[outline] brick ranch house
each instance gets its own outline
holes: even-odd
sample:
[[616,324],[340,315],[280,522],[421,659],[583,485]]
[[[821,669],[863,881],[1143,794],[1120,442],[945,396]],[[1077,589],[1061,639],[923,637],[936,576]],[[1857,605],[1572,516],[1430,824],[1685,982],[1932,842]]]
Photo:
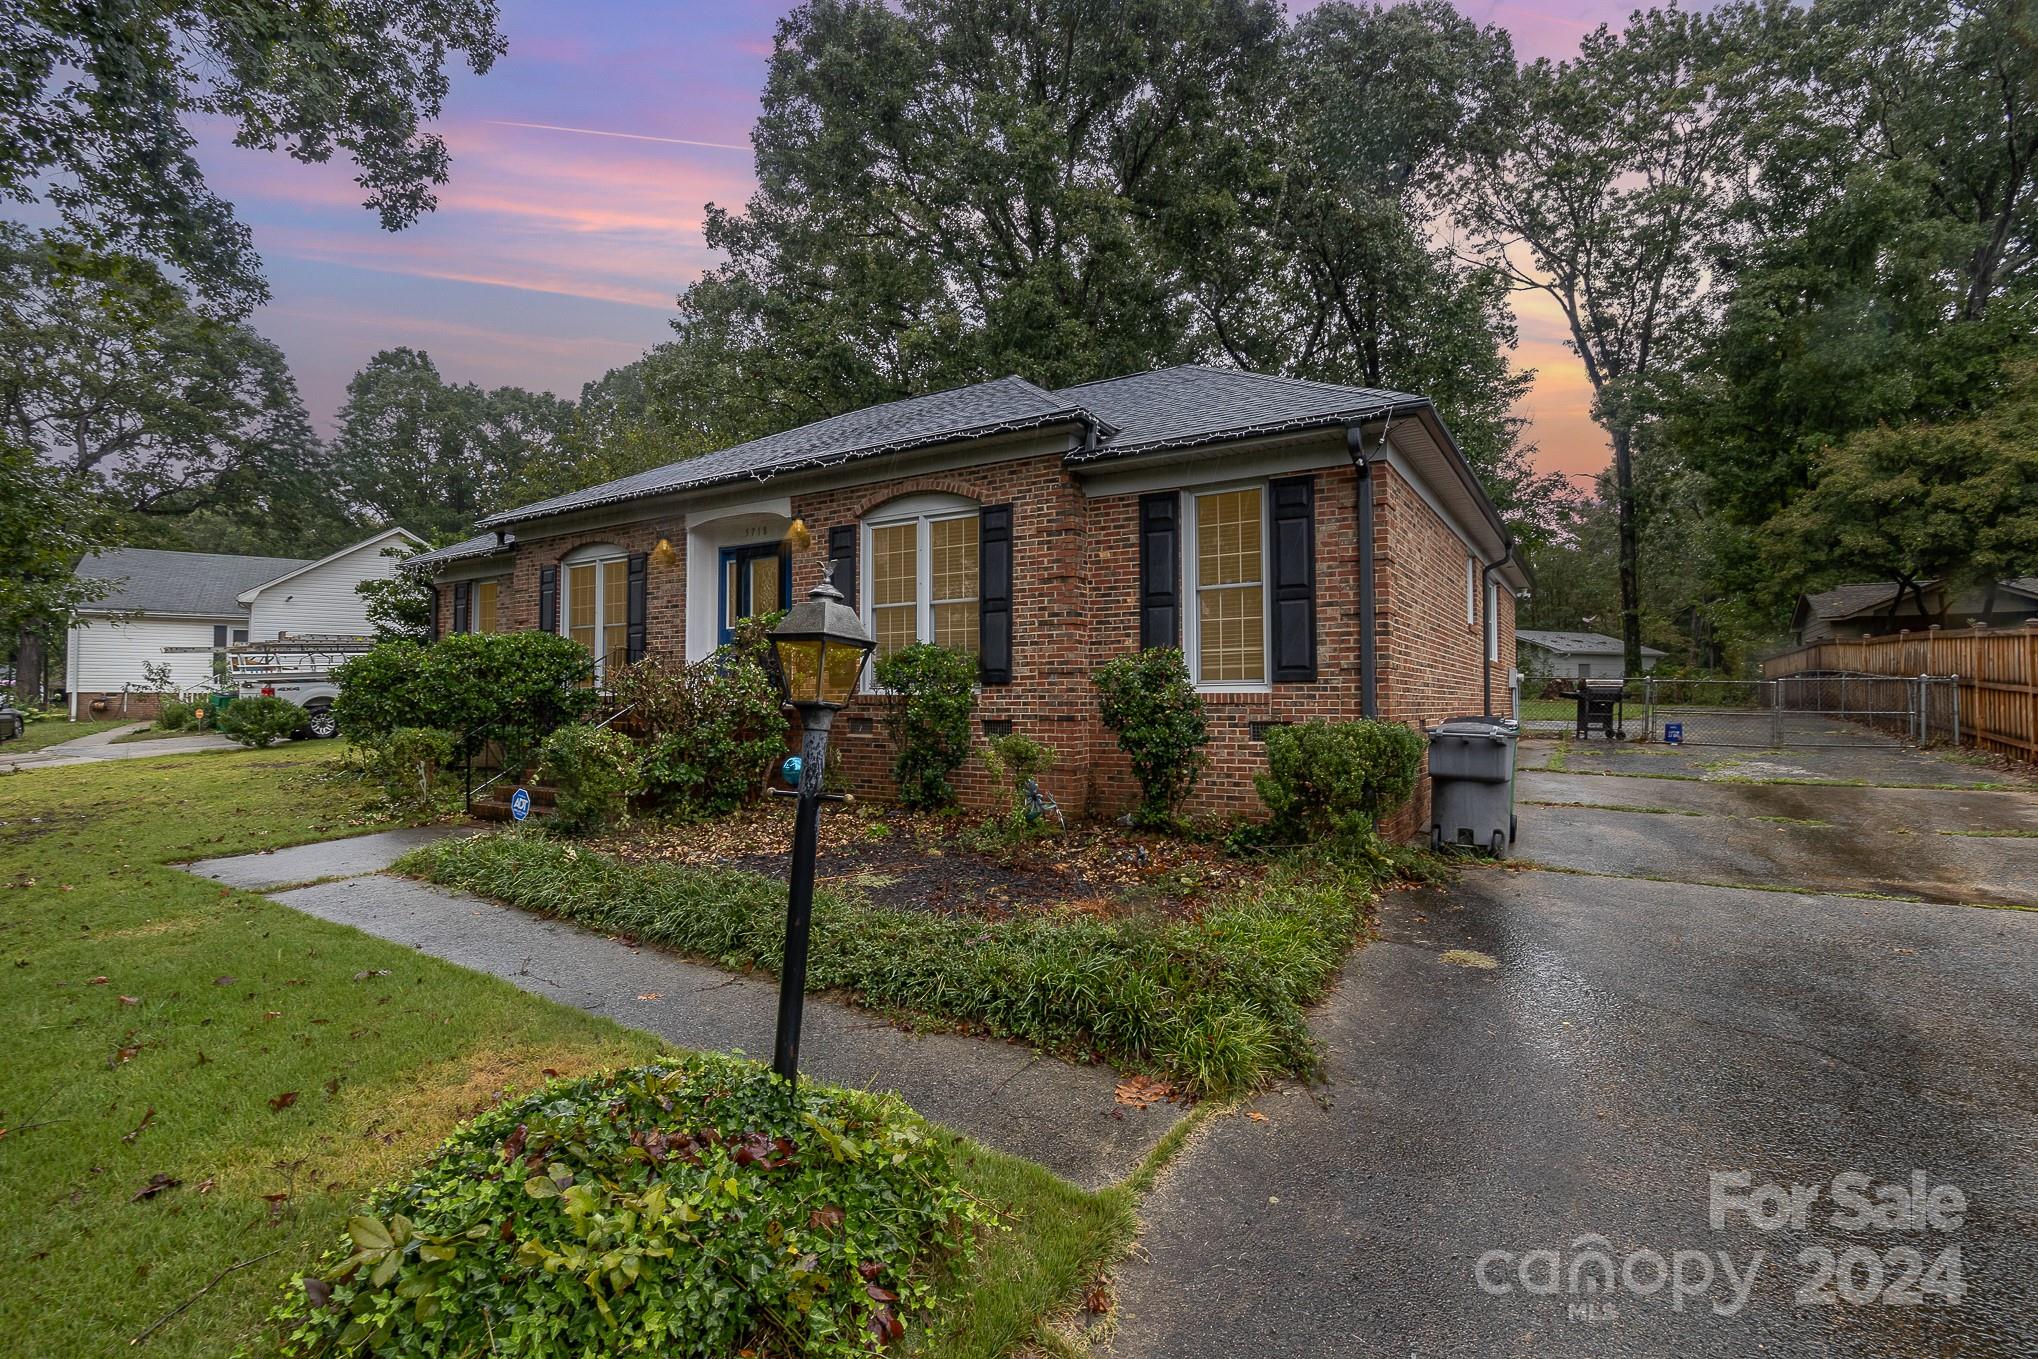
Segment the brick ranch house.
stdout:
[[[411,560],[435,586],[441,631],[545,629],[580,639],[605,667],[653,654],[700,660],[725,639],[733,619],[784,606],[835,560],[835,578],[884,652],[917,640],[971,649],[982,659],[978,735],[1015,729],[1054,746],[1059,759],[1045,783],[1070,814],[1116,814],[1137,792],[1127,764],[1100,720],[1090,675],[1106,658],[1141,647],[1182,646],[1212,719],[1208,766],[1188,810],[1195,814],[1252,811],[1267,724],[1368,715],[1417,725],[1506,702],[1514,658],[1514,596],[1529,584],[1501,521],[1427,399],[1408,394],[1187,365],[1049,392],[1014,376],[849,413],[483,519],[481,536]],[[891,751],[877,697],[863,697],[836,721],[834,743],[856,788],[883,796]],[[959,775],[966,798],[988,792],[974,760]]]

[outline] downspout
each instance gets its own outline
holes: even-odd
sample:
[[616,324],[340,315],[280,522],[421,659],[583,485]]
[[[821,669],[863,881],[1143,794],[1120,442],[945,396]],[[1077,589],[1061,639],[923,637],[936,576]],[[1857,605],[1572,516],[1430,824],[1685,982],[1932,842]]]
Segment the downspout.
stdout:
[[[1482,708],[1484,716],[1493,717],[1491,697],[1492,668],[1498,658],[1498,644],[1497,621],[1493,616],[1493,607],[1497,602],[1497,591],[1492,589],[1491,578],[1494,572],[1504,569],[1514,558],[1517,544],[1510,536],[1503,539],[1504,553],[1498,561],[1484,567],[1481,574],[1481,594],[1480,605],[1482,620],[1480,643],[1482,655]],[[1487,640],[1489,636],[1493,639],[1490,656]]]
[[[1362,426],[1355,422],[1345,426],[1345,436],[1348,452],[1357,477],[1356,502],[1358,549],[1361,713],[1365,718],[1378,718],[1375,577],[1374,509],[1369,458],[1365,450]],[[1381,446],[1385,445],[1384,431]]]

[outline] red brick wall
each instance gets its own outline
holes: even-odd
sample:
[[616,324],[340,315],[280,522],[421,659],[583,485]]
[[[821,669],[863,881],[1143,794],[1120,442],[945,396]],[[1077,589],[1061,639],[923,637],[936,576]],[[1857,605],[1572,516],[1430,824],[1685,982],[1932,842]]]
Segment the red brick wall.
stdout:
[[[793,563],[795,599],[820,575],[830,527],[854,523],[899,497],[932,491],[1014,506],[1014,682],[985,688],[972,726],[980,749],[983,720],[1002,720],[1057,749],[1057,766],[1042,780],[1070,815],[1116,815],[1130,806],[1138,793],[1127,762],[1099,719],[1090,674],[1103,661],[1138,647],[1136,493],[1086,499],[1056,453],[961,471],[795,495],[791,511],[811,529],[812,543]],[[1464,546],[1399,474],[1382,462],[1373,469],[1381,714],[1389,720],[1416,723],[1479,710],[1480,628],[1464,622]],[[1318,679],[1309,683],[1276,685],[1269,693],[1215,692],[1205,695],[1211,730],[1208,765],[1190,804],[1191,815],[1220,815],[1259,810],[1251,780],[1265,760],[1249,729],[1254,722],[1355,719],[1361,708],[1355,474],[1348,463],[1333,461],[1316,472]],[[684,520],[676,515],[606,530],[522,541],[504,605],[506,627],[535,627],[538,568],[588,543],[609,543],[626,552],[648,551],[662,538],[670,539],[681,561],[650,573],[650,645],[653,652],[684,656]],[[865,696],[838,716],[833,744],[853,787],[869,796],[888,797],[891,748],[881,699]],[[973,757],[956,776],[967,802],[981,806],[993,793],[981,763]],[[1500,655],[1513,655],[1513,600],[1502,589]],[[1396,829],[1409,834],[1427,823],[1426,795]],[[1494,706],[1504,705],[1509,663],[1494,666]],[[449,624],[451,590],[441,586],[441,623]]]

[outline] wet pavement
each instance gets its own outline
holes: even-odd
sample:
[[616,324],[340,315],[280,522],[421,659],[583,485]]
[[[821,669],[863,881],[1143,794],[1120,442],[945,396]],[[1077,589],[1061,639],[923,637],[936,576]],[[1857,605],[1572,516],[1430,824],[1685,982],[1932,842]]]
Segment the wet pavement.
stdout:
[[[1324,1084],[1280,1089],[1201,1131],[1144,1204],[1141,1246],[1121,1272],[1112,1355],[1148,1359],[1253,1353],[1288,1356],[2002,1356],[2038,1354],[2038,957],[2038,913],[1483,866],[1448,888],[1390,895],[1376,941],[1357,953],[1315,1023],[1328,1052]],[[1845,853],[1806,842],[1813,829],[1753,820],[1786,813],[1763,786],[1533,774],[1523,792],[1566,807],[1525,807],[1519,853],[1597,855],[1607,872],[1639,857],[1672,879],[1739,870],[1771,887],[1847,871]],[[1921,896],[1965,853],[2020,851],[2038,841],[1943,836],[1941,830],[2038,825],[2038,798],[2008,794],[1802,789],[1829,797],[1807,819],[1911,826],[1854,862]],[[1907,1208],[1915,1174],[1931,1210],[1857,1221],[1848,1193]],[[1909,780],[1913,755],[1856,758],[1864,776]],[[1651,805],[1642,788],[1699,816],[1583,808],[1582,800]],[[1769,1185],[1785,1206],[1758,1228],[1743,1204]],[[1796,1185],[1804,1208],[1793,1219],[1783,1198]]]
[[1706,744],[1667,745],[1660,742],[1615,742],[1597,738],[1579,741],[1524,740],[1519,754],[1522,769],[1545,768],[1555,762],[1566,772],[1720,780],[1803,780],[1826,782],[1967,787],[2006,787],[2038,792],[2038,781],[2032,774],[1973,760],[1962,752],[1913,749],[1863,732],[1855,744],[1771,749],[1758,745],[1730,746]]

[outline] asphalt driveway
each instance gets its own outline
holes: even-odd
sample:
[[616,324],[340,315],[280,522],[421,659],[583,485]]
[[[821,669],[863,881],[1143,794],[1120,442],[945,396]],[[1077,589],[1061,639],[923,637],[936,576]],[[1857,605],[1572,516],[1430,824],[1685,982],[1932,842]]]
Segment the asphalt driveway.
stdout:
[[[1237,1355],[2027,1355],[2038,1352],[2038,939],[2038,913],[1950,903],[2030,891],[2032,837],[1947,833],[2038,828],[2038,797],[2025,793],[1859,788],[1793,791],[1825,800],[1785,807],[1773,785],[1633,779],[1547,773],[1525,781],[1520,854],[1565,869],[1475,868],[1448,890],[1398,893],[1317,1020],[1329,1074],[1321,1087],[1282,1089],[1205,1129],[1146,1201],[1141,1249],[1123,1271],[1110,1353],[1121,1356]],[[1846,821],[1912,832],[1881,837],[1873,854],[1811,838]],[[1911,756],[1856,767],[1913,783]],[[1852,1194],[1883,1205],[1880,1220],[1854,1213]],[[1919,900],[1833,896],[1832,887]]]

